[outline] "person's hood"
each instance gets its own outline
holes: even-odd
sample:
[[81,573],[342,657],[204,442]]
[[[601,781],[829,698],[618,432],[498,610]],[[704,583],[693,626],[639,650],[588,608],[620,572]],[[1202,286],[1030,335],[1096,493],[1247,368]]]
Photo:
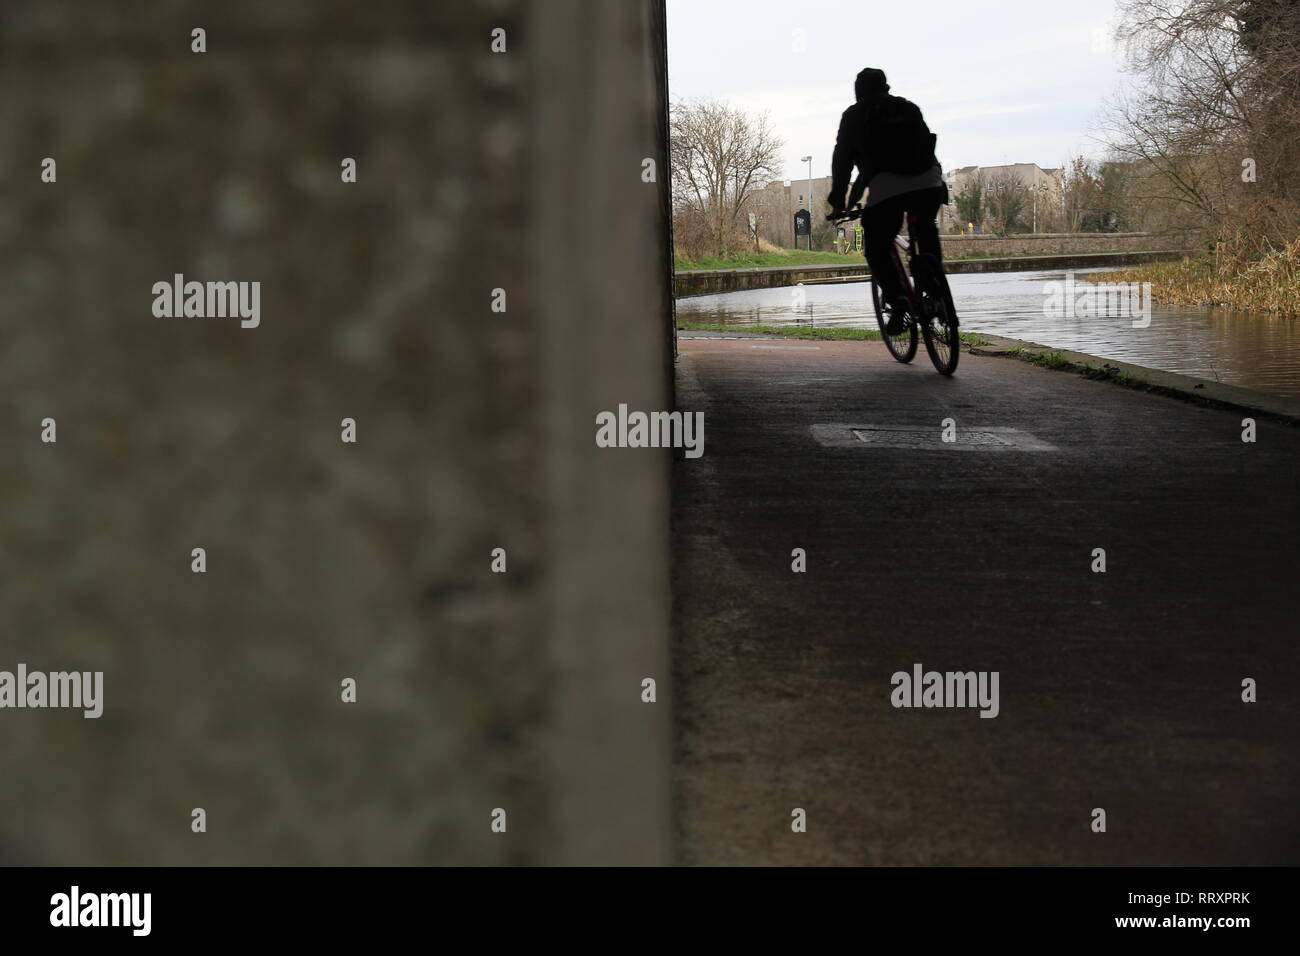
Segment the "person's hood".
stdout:
[[882,70],[874,68],[865,68],[856,75],[854,86],[857,101],[873,100],[887,93],[890,88],[885,74]]

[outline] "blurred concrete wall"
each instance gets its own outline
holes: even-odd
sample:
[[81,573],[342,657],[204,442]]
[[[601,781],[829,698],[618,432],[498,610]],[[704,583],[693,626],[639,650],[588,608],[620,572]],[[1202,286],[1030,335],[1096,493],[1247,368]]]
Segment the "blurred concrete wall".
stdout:
[[[652,2],[481,0],[254,0],[87,3],[11,0],[0,7],[0,520],[0,669],[104,671],[104,717],[54,710],[0,710],[0,862],[42,864],[291,864],[661,862],[668,860],[667,460],[660,452],[596,449],[594,414],[618,405],[661,409],[668,401],[661,184],[642,182],[643,158],[662,158],[656,10]],[[154,318],[151,287],[177,273],[199,280],[261,281],[261,326],[245,330],[235,318]],[[659,703],[641,702],[642,677],[659,680]],[[358,182],[340,182],[342,158],[358,160]],[[207,834],[191,833],[191,809],[206,809]],[[342,418],[357,420],[357,443],[340,441]],[[505,547],[508,572],[491,573],[490,553]],[[57,183],[40,182],[43,158],[57,160]],[[340,701],[343,678],[357,679],[357,703]],[[57,444],[40,442],[45,417],[57,420]],[[193,28],[206,29],[207,53],[190,52]],[[194,547],[206,548],[208,572],[190,571]],[[507,833],[489,830],[496,807],[507,810]],[[506,289],[507,312],[490,311],[495,288]],[[506,30],[506,53],[490,52],[496,27]]]

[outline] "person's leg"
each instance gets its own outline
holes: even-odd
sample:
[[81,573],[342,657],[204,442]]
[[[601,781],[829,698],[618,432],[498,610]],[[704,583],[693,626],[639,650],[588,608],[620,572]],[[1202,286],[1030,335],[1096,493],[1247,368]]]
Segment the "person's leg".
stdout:
[[941,264],[943,259],[941,242],[936,221],[939,208],[943,201],[944,195],[943,186],[906,194],[908,212],[916,217],[916,221],[908,224],[916,240],[917,248],[920,253],[933,255]]
[[881,289],[886,301],[892,301],[904,293],[891,255],[890,248],[901,227],[904,208],[900,197],[891,198],[866,209],[862,218],[864,233],[864,251],[869,266]]

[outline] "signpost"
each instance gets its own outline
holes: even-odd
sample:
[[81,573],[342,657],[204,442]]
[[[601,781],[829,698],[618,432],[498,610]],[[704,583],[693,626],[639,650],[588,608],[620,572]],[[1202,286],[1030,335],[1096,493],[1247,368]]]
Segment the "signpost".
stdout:
[[796,249],[798,246],[797,238],[801,236],[811,236],[811,213],[806,209],[800,208],[794,215],[794,222],[796,242],[795,243]]

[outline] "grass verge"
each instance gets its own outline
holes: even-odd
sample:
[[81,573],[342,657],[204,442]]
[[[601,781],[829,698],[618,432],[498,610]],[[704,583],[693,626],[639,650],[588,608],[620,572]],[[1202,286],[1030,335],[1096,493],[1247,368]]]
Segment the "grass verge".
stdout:
[[812,265],[834,265],[855,264],[863,260],[861,253],[846,255],[837,253],[800,250],[791,250],[784,252],[749,252],[737,253],[723,257],[708,255],[694,257],[676,256],[674,265],[677,272],[724,270],[733,269],[794,267]]
[[[821,328],[805,326],[741,326],[679,322],[676,329],[687,332],[711,332],[773,335],[806,340],[875,341],[881,340],[880,329],[845,328]],[[965,344],[978,346],[988,344],[978,334],[959,332],[959,336]]]
[[1091,379],[1109,381],[1123,385],[1133,385],[1133,379],[1129,372],[1107,363],[1098,366],[1070,361],[1059,351],[1041,352],[1022,347],[1015,347],[998,354],[1010,356],[1047,369],[1077,373]]

